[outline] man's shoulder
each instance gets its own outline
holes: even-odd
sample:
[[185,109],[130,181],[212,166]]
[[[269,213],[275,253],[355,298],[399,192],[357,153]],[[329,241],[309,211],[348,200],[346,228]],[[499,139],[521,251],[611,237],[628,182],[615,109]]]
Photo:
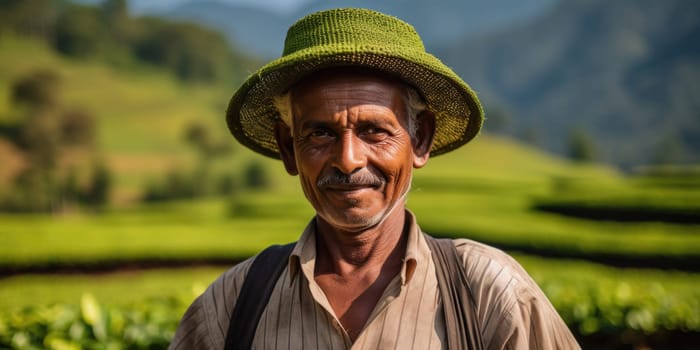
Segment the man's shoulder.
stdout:
[[[243,286],[249,272],[256,261],[263,258],[263,264],[267,265],[280,263],[276,259],[288,256],[288,251],[293,247],[294,243],[283,246],[271,246],[251,257],[231,267],[220,275],[209,287],[205,293],[209,297],[216,298],[217,294],[229,296],[233,296],[233,300],[235,301]],[[266,275],[270,272],[269,269],[258,269],[258,272],[266,272],[261,275]],[[281,247],[285,254],[280,254]],[[270,276],[261,276],[262,279]],[[269,254],[273,252],[276,254]]]
[[539,288],[534,281],[520,264],[515,259],[505,252],[492,246],[468,239],[461,238],[453,240],[459,256],[461,257],[468,281],[477,298],[487,298],[495,296],[499,296],[501,302],[508,303],[520,303],[532,298],[539,294]]
[[495,264],[502,267],[506,267],[514,269],[518,273],[525,273],[521,266],[512,256],[500,249],[474,240],[463,238],[459,238],[453,240],[459,256],[461,257],[466,267],[471,267],[475,264]]
[[235,264],[222,273],[211,285],[217,284],[230,285],[233,281],[244,280],[257,255],[255,255]]
[[222,273],[213,281],[199,298],[204,306],[213,314],[229,314],[235,304],[240,289],[255,258],[254,256],[232,266]]
[[240,289],[252,264],[256,257],[254,256],[234,265],[221,274],[218,278],[211,283],[203,293],[194,300],[183,317],[171,344],[170,349],[213,348],[223,348],[227,328],[231,313],[237,300]]

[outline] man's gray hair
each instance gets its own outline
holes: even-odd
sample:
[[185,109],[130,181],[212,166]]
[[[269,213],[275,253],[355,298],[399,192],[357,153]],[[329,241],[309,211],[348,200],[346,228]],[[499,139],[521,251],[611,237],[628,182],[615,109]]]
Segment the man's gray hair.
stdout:
[[[408,131],[411,138],[415,138],[417,129],[417,119],[419,114],[427,109],[427,105],[415,88],[406,85],[404,97],[404,103],[406,107],[406,112],[408,117]],[[273,102],[279,113],[282,121],[291,128],[293,124],[291,98],[291,93],[287,91],[287,93],[273,97]]]

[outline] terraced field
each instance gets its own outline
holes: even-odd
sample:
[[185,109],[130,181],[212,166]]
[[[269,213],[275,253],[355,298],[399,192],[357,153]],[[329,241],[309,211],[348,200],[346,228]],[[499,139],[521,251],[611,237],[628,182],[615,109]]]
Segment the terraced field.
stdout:
[[[214,165],[215,171],[232,173],[239,179],[246,164],[258,159],[271,185],[264,189],[235,191],[231,196],[150,204],[136,202],[146,184],[173,167],[189,169],[195,166],[195,156],[182,140],[183,127],[193,120],[203,120],[224,138],[223,110],[230,87],[214,86],[185,86],[158,70],[116,71],[99,63],[74,62],[52,55],[39,44],[16,39],[0,40],[0,94],[6,94],[10,80],[21,72],[45,66],[62,72],[66,101],[89,107],[100,119],[100,146],[114,174],[113,203],[100,213],[79,208],[60,214],[0,214],[0,348],[102,348],[106,345],[129,348],[158,348],[166,345],[185,307],[223,270],[270,244],[294,241],[313,214],[298,187],[297,179],[287,176],[279,162],[262,159],[240,148]],[[582,342],[592,348],[682,348],[700,343],[700,228],[698,221],[700,192],[697,169],[624,174],[603,165],[578,165],[537,151],[514,141],[485,134],[461,150],[429,160],[427,167],[416,172],[408,203],[424,231],[441,236],[470,238],[500,247],[514,254],[542,287]],[[11,108],[0,98],[0,118]],[[41,58],[30,61],[22,59],[28,52]],[[0,190],[11,191],[7,184],[0,184]]]

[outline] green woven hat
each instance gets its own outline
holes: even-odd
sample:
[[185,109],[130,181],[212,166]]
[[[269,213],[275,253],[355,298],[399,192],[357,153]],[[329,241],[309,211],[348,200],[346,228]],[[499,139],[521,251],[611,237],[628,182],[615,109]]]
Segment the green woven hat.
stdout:
[[349,8],[322,11],[304,17],[289,28],[282,57],[269,63],[250,76],[231,98],[226,116],[228,126],[232,134],[245,146],[261,154],[275,158],[280,157],[274,134],[274,124],[280,117],[272,98],[284,93],[303,77],[313,72],[330,67],[358,66],[385,72],[395,76],[417,89],[436,118],[436,128],[431,155],[437,155],[448,152],[468,142],[478,134],[483,121],[483,110],[476,95],[460,77],[438,59],[425,51],[422,41],[412,26],[394,17],[370,10]]

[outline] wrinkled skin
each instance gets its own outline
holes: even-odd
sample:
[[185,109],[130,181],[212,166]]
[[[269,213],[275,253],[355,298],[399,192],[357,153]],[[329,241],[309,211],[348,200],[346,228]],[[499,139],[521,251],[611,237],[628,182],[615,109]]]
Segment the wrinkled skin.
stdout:
[[413,168],[420,168],[427,163],[434,130],[434,116],[426,111],[419,116],[415,136],[409,134],[405,100],[405,87],[396,80],[367,71],[333,70],[318,73],[303,80],[291,90],[293,125],[291,129],[280,121],[276,127],[276,136],[286,170],[292,175],[298,175],[305,195],[317,212],[317,259],[315,269],[315,280],[323,290],[351,340],[355,340],[387,285],[400,271],[405,248],[405,196],[410,187]]
[[[412,169],[421,167],[427,162],[433,129],[431,124],[421,129],[428,132],[419,133],[413,141],[408,132],[408,122],[403,99],[404,89],[398,82],[366,73],[332,71],[319,73],[301,82],[292,90],[292,101],[294,124],[292,139],[287,138],[288,130],[279,130],[282,158],[289,173],[299,176],[305,194],[321,219],[337,230],[352,232],[361,232],[378,224],[392,214],[403,215],[401,210],[393,210],[402,205],[410,185]],[[432,121],[432,117],[419,119]]]

